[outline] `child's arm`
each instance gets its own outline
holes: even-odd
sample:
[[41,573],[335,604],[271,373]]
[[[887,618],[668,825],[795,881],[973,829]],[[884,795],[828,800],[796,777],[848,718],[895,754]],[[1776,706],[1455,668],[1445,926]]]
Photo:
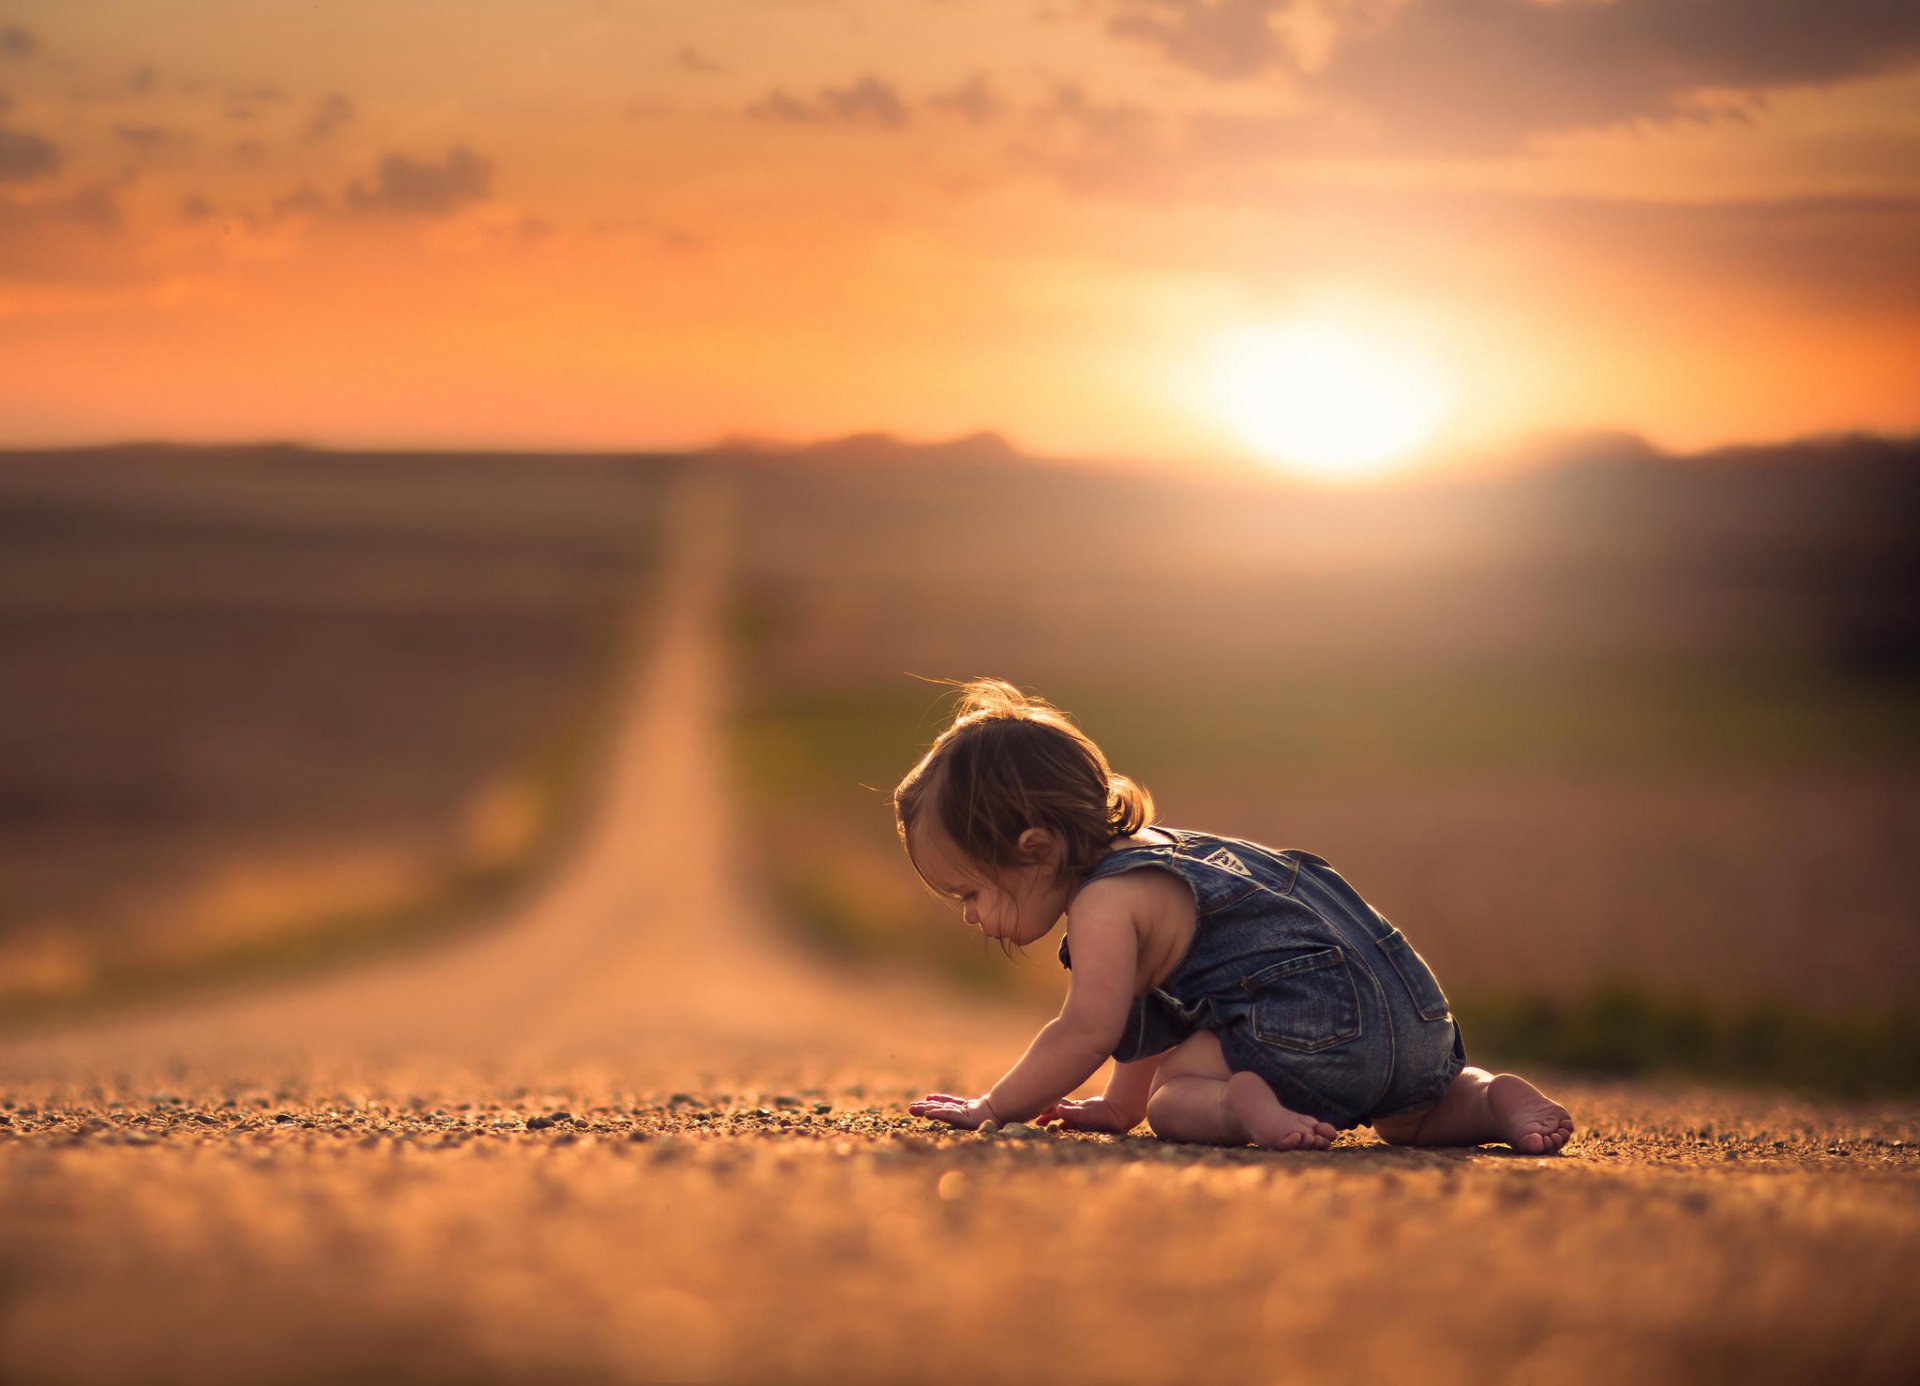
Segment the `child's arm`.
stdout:
[[909,1111],[972,1129],[988,1118],[1004,1123],[1026,1121],[1050,1108],[1096,1073],[1121,1039],[1132,1007],[1132,988],[1139,952],[1138,933],[1125,889],[1102,889],[1103,880],[1082,891],[1067,924],[1073,960],[1068,997],[1060,1015],[1045,1026],[1016,1065],[982,1099],[970,1100],[937,1093],[910,1105]]

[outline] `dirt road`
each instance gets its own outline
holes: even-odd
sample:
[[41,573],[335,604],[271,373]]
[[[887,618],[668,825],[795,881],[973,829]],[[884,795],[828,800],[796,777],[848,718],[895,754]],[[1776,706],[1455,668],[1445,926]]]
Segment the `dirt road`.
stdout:
[[1042,1016],[961,1001],[908,978],[864,984],[817,964],[771,927],[753,890],[755,858],[723,791],[729,678],[718,630],[729,568],[726,483],[691,473],[677,497],[666,591],[591,829],[540,894],[461,942],[333,978],[8,1040],[0,1053],[0,1380],[11,1382],[442,1380],[450,1381],[1369,1380],[1408,1370],[1437,1381],[1907,1379],[1920,1375],[1920,1330],[1906,1313],[1920,1233],[1920,1110],[1822,1106],[1699,1091],[1567,1086],[1581,1129],[1560,1158],[1389,1149],[1356,1132],[1325,1155],[1287,1155],[1169,1146],[1146,1137],[951,1134],[905,1116],[906,1099],[928,1090],[981,1090],[1016,1057]]

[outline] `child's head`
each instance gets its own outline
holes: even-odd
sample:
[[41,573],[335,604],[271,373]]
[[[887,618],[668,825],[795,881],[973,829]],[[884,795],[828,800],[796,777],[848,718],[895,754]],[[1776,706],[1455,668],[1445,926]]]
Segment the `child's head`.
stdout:
[[1055,883],[1069,882],[1088,871],[1115,838],[1131,835],[1152,821],[1152,799],[1143,787],[1112,771],[1102,751],[1059,710],[1003,681],[983,678],[964,683],[952,723],[893,792],[897,827],[910,859],[925,880],[929,877],[921,850],[935,827],[940,840],[994,881],[1044,860]]

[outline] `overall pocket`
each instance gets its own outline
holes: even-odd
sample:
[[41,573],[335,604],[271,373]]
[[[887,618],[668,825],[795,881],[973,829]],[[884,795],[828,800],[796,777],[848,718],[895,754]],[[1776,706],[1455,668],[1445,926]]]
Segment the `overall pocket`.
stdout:
[[1388,935],[1376,941],[1377,945],[1390,961],[1409,993],[1421,1020],[1437,1021],[1446,1019],[1450,1013],[1446,997],[1428,965],[1398,929],[1390,927]]
[[1313,1053],[1349,1042],[1361,1034],[1359,1002],[1351,971],[1341,949],[1337,946],[1302,954],[1261,968],[1241,979],[1241,986],[1253,995],[1251,1025],[1253,1034],[1259,1041],[1298,1052]]

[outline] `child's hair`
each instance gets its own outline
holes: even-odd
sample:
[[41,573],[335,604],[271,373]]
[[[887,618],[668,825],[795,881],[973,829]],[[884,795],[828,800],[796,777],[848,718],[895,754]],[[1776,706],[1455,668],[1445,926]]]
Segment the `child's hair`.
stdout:
[[978,678],[962,683],[953,720],[893,793],[898,832],[918,872],[908,831],[930,803],[949,839],[972,861],[994,874],[1015,864],[1016,842],[1025,828],[1040,827],[1051,831],[1061,844],[1060,879],[1082,874],[1092,867],[1114,838],[1134,834],[1153,820],[1153,801],[1143,785],[1112,771],[1101,749],[1046,699],[1028,696],[1002,679]]

